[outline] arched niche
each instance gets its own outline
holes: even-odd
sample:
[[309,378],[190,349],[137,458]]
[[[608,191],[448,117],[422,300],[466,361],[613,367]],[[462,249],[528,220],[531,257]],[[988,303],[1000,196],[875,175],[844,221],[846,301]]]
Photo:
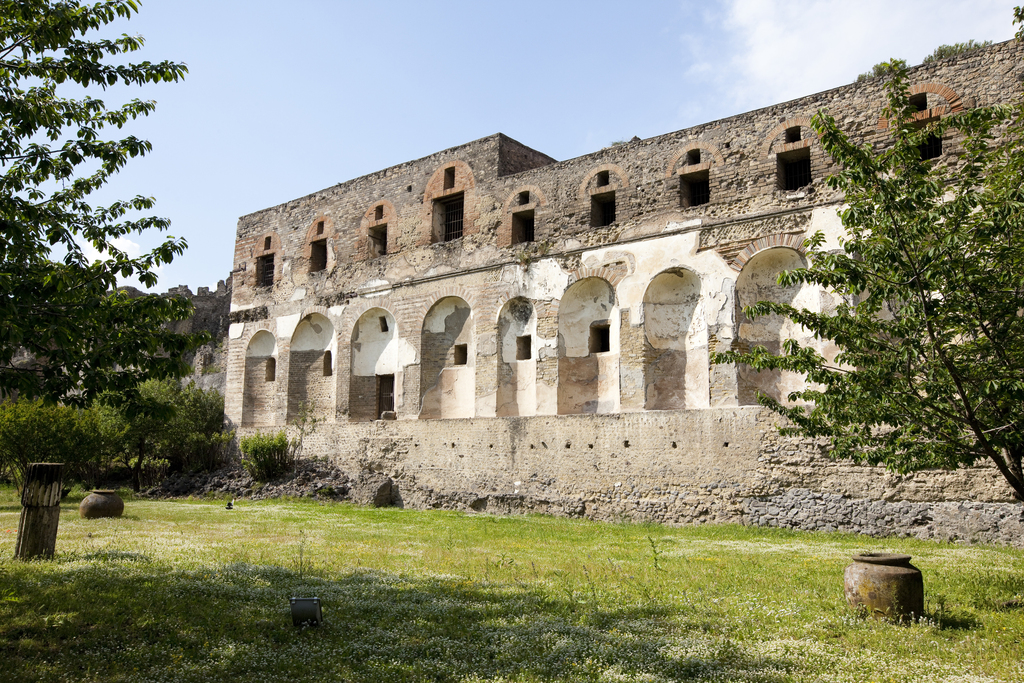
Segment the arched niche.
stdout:
[[333,324],[323,314],[313,313],[303,318],[296,327],[291,340],[289,357],[287,419],[290,422],[297,417],[304,402],[314,405],[314,415],[325,419],[333,418],[335,403],[335,383],[331,374],[325,373],[325,353],[330,352],[333,359],[336,345]]
[[558,414],[597,413],[614,413],[619,411],[619,317],[613,286],[602,278],[590,277],[578,281],[570,286],[561,298],[558,315]]
[[472,314],[469,304],[460,297],[450,296],[438,300],[429,310],[424,320],[421,335],[421,401],[420,418],[426,419],[474,417],[475,412],[475,351]]
[[506,302],[498,315],[497,360],[497,400],[496,413],[498,417],[535,415],[537,411],[536,379],[537,347],[537,316],[534,306],[528,299],[517,297]]
[[351,340],[351,361],[349,397],[349,416],[355,420],[379,420],[384,412],[396,411],[400,403],[403,372],[401,361],[401,342],[395,317],[384,308],[371,308],[362,314],[354,325]]
[[243,384],[243,398],[242,425],[267,425],[276,423],[275,399],[278,386],[276,362],[277,350],[276,340],[273,334],[266,330],[259,330],[252,336],[246,348]]
[[[810,285],[780,286],[777,281],[780,272],[806,267],[806,261],[802,254],[790,248],[772,248],[756,253],[744,265],[736,281],[736,318],[738,346],[743,352],[760,345],[773,353],[778,353],[786,339],[795,339],[803,343],[812,341],[813,337],[808,331],[783,316],[773,315],[748,318],[743,309],[759,301],[771,301],[791,304],[795,307],[817,310],[820,306],[818,289]],[[804,388],[803,376],[787,371],[755,371],[744,364],[737,368],[738,400],[740,405],[756,405],[759,392],[781,402],[787,402],[788,393]]]
[[710,406],[708,334],[699,278],[693,273],[684,269],[674,269],[661,273],[653,278],[644,294],[643,315],[645,336],[644,367],[645,409],[662,410],[706,407]]

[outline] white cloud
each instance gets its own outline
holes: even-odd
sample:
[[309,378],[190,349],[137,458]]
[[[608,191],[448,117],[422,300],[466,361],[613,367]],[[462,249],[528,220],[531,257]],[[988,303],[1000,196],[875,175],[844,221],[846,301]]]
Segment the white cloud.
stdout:
[[720,34],[721,42],[691,67],[688,75],[704,81],[708,72],[716,73],[712,86],[724,105],[734,113],[768,105],[849,83],[876,63],[897,56],[915,65],[940,45],[971,39],[1001,41],[1013,37],[1012,12],[1015,0],[899,0],[861,0],[856,3],[827,0],[794,3],[777,0],[730,0],[712,20],[712,32]]

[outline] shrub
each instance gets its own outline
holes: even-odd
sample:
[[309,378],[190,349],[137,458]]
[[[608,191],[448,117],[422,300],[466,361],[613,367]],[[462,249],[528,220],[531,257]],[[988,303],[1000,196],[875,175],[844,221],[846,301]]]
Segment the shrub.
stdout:
[[240,449],[243,455],[242,463],[248,474],[258,481],[268,481],[276,478],[291,470],[294,465],[294,450],[285,432],[282,430],[273,435],[257,432],[250,436],[242,438],[240,442]]
[[21,399],[0,404],[0,478],[10,478],[20,489],[28,463],[49,462],[64,463],[64,479],[88,482],[94,481],[95,474],[107,461],[109,454],[101,435],[96,417],[92,412],[67,406],[47,404],[39,400]]
[[234,431],[224,431],[224,398],[217,390],[204,390],[191,383],[189,385],[174,392],[173,403],[175,407],[174,417],[167,423],[160,450],[160,455],[168,460],[170,472],[185,471],[212,471],[222,464],[226,445],[234,438]]

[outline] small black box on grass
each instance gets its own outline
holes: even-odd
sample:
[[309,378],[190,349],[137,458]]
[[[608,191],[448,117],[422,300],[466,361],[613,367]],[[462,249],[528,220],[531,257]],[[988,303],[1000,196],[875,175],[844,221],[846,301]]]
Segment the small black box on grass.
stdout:
[[291,613],[293,621],[293,625],[297,626],[306,625],[317,626],[321,624],[323,619],[320,601],[319,597],[305,598],[300,598],[292,597],[290,599]]

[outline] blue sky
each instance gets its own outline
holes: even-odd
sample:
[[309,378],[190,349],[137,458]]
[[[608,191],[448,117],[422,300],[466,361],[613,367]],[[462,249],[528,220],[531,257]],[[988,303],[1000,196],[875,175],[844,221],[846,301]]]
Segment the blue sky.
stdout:
[[[156,214],[172,219],[170,234],[187,238],[190,250],[162,269],[158,292],[175,285],[212,286],[230,272],[237,217],[374,171],[500,131],[559,160],[594,152],[614,140],[654,136],[848,83],[877,62],[897,56],[916,64],[938,45],[971,39],[1000,41],[1012,38],[1012,1],[862,0],[857,2],[738,0],[714,3],[683,0],[462,2],[342,1],[147,0],[136,18],[116,25],[116,31],[144,35],[147,47],[132,59],[185,61],[190,71],[183,83],[107,90],[108,105],[132,96],[158,101],[157,111],[129,131],[154,143],[152,154],[130,163],[98,199],[104,201],[139,194],[157,197]],[[145,249],[163,239],[158,232],[134,236],[130,250]]]

